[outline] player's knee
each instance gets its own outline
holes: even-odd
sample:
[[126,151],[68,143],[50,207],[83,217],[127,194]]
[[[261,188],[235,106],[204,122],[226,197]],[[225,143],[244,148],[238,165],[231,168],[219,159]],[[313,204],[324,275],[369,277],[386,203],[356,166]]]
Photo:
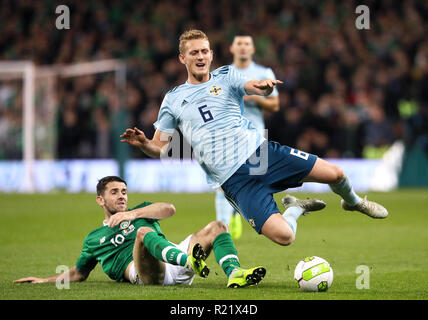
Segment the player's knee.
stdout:
[[277,213],[270,216],[261,229],[261,233],[269,239],[277,244],[284,246],[287,246],[294,242],[295,236],[294,238],[294,233],[290,226],[281,214]]
[[343,170],[340,167],[336,165],[331,165],[330,169],[331,173],[331,182],[329,183],[334,184],[339,183],[345,178],[345,174]]
[[294,242],[295,238],[293,233],[284,233],[278,237],[276,242],[281,245],[283,246],[287,246]]
[[145,236],[148,232],[152,232],[154,230],[148,227],[141,227],[139,228],[138,228],[137,232],[137,236],[138,240],[142,242],[143,241]]
[[201,230],[198,232],[198,236],[205,241],[212,244],[217,236],[222,233],[228,232],[228,230],[227,226],[224,222],[220,221],[212,221]]
[[213,239],[218,235],[222,233],[224,233],[228,231],[228,227],[227,226],[224,222],[220,221],[212,221],[206,227],[208,235],[210,235]]
[[294,234],[290,229],[290,231],[286,230],[283,230],[283,232],[279,232],[269,236],[270,239],[274,242],[282,246],[287,246],[294,242],[295,239]]

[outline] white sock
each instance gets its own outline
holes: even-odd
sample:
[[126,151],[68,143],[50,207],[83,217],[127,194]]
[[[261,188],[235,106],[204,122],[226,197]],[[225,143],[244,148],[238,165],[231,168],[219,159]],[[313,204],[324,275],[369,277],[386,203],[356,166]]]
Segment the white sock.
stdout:
[[333,192],[341,196],[344,201],[350,205],[353,206],[357,204],[361,201],[361,198],[355,193],[349,180],[346,176],[342,181],[336,184],[329,184],[330,187]]
[[296,206],[292,206],[294,207],[290,207],[284,212],[283,216],[289,225],[295,235],[296,235],[297,227],[297,219],[303,214],[304,210],[303,208]]
[[223,192],[218,189],[216,191],[215,203],[216,215],[216,219],[217,221],[221,221],[229,225],[230,220],[235,210],[234,209],[230,204],[225,197]]

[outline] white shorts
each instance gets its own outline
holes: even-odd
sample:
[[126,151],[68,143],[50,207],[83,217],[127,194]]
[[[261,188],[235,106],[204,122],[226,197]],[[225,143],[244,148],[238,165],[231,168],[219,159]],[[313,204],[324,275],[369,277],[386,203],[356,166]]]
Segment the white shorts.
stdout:
[[[176,285],[178,284],[191,285],[195,276],[194,271],[186,267],[165,263],[165,274],[164,281],[163,285]],[[129,271],[129,277],[131,283],[136,284],[143,285],[143,281],[139,278],[135,268],[134,262],[133,261]],[[191,235],[189,235],[186,239],[181,242],[176,247],[186,253],[187,253]]]

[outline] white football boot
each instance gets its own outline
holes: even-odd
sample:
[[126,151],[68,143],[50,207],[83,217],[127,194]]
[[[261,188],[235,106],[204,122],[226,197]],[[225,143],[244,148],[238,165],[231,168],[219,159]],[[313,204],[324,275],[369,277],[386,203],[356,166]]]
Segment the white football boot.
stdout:
[[353,206],[350,205],[346,203],[342,198],[341,203],[343,209],[349,211],[358,211],[370,217],[377,219],[382,219],[387,217],[388,215],[388,211],[381,205],[375,202],[367,200],[367,196],[365,196],[359,203]]
[[283,197],[281,201],[285,208],[286,210],[287,208],[295,206],[300,207],[304,210],[303,215],[307,215],[310,212],[314,211],[318,211],[324,209],[326,205],[324,201],[317,199],[309,199],[301,200],[295,197],[290,195],[285,195],[287,196]]

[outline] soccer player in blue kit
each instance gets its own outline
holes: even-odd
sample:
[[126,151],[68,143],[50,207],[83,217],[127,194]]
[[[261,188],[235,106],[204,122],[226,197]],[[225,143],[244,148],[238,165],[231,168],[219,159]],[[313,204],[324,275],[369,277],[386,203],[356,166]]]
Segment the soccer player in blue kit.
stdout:
[[[270,79],[275,79],[275,76],[271,68],[265,67],[253,61],[253,56],[255,53],[255,48],[253,40],[251,36],[246,34],[238,33],[234,38],[229,51],[233,54],[233,62],[231,66],[248,78],[257,80]],[[261,135],[266,137],[265,130],[264,115],[263,111],[268,112],[275,112],[279,110],[279,95],[275,86],[272,92],[269,96],[249,95],[243,96],[244,104],[243,116],[248,119]],[[220,188],[216,190],[215,203],[216,219],[229,225],[229,231],[233,239],[239,239],[242,233],[242,223],[240,215],[236,211],[230,204],[224,195]]]
[[155,126],[156,130],[152,139],[148,139],[142,131],[137,128],[128,128],[121,136],[121,141],[140,148],[146,154],[154,158],[162,158],[165,154],[174,131],[178,126],[193,148],[194,156],[206,174],[209,185],[215,189],[221,187],[226,197],[232,205],[258,233],[263,235],[279,245],[289,245],[294,241],[297,228],[297,218],[310,212],[323,209],[326,205],[323,201],[315,199],[300,200],[293,196],[287,195],[282,200],[286,212],[281,213],[272,195],[288,188],[300,186],[305,182],[315,182],[328,184],[333,192],[341,196],[343,209],[350,211],[358,211],[373,218],[386,218],[389,212],[382,206],[365,198],[360,198],[354,191],[349,180],[341,168],[314,155],[286,146],[265,139],[242,113],[244,95],[254,95],[268,96],[282,81],[273,79],[257,80],[250,80],[230,66],[224,66],[210,72],[213,55],[208,38],[201,30],[188,30],[180,36],[179,52],[179,60],[187,68],[188,78],[185,83],[170,90],[164,97]]

